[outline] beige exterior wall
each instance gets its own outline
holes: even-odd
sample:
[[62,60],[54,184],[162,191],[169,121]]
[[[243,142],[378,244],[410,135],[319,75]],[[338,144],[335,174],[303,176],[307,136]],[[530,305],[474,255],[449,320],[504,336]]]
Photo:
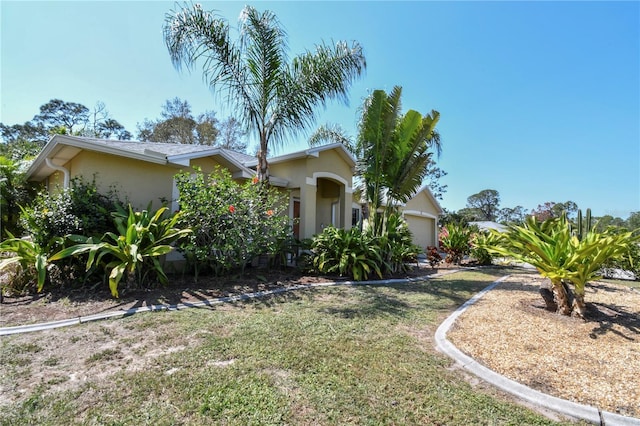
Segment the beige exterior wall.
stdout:
[[[86,181],[91,181],[95,174],[97,187],[100,192],[106,192],[113,188],[117,190],[120,200],[130,202],[135,209],[143,209],[147,207],[148,203],[152,201],[152,208],[156,209],[162,206],[162,200],[172,201],[173,176],[180,171],[174,168],[132,159],[102,153],[98,153],[84,150],[63,166],[69,170],[71,177],[82,176]],[[52,177],[56,178],[54,173],[49,179],[51,185]]]
[[437,246],[437,219],[439,212],[439,208],[423,190],[405,204],[402,209],[404,216],[409,228],[413,235],[413,239],[414,243],[424,249],[428,246]]
[[308,238],[321,231],[324,227],[333,224],[347,229],[351,227],[352,185],[352,168],[336,150],[321,151],[318,157],[311,157],[295,159],[276,163],[270,165],[270,175],[288,180],[292,196],[300,200],[300,238]]
[[200,158],[194,159],[189,162],[192,167],[199,167],[203,173],[207,174],[213,172],[215,168],[221,165],[211,157],[204,157]]

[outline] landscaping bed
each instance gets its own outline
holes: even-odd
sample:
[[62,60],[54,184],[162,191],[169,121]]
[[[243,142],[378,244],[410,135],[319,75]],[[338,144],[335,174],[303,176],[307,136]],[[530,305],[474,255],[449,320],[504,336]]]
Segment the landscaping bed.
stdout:
[[485,366],[513,380],[550,395],[631,417],[640,417],[640,389],[638,385],[640,374],[640,292],[630,287],[599,281],[586,286],[587,320],[554,314],[547,311],[538,291],[542,278],[534,273],[512,275],[489,292],[460,316],[448,334],[448,339],[461,350]]

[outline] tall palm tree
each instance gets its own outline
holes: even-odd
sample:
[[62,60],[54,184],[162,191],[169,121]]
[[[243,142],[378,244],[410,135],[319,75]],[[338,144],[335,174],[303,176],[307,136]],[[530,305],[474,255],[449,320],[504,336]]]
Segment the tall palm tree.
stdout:
[[[428,172],[428,165],[433,154],[433,148],[439,154],[441,150],[440,136],[435,127],[439,119],[439,113],[435,110],[424,116],[413,109],[401,115],[401,88],[397,86],[388,94],[382,90],[377,90],[366,100],[359,126],[359,133],[357,144],[361,157],[358,163],[358,172],[369,206],[370,220],[375,233],[382,233],[384,217],[388,216],[396,204],[406,202],[417,192]],[[380,217],[378,212],[384,202],[386,206],[384,216]]]
[[[382,233],[384,218],[389,215],[397,204],[407,202],[416,192],[429,172],[428,166],[435,151],[439,156],[442,147],[439,134],[435,128],[440,116],[439,112],[434,110],[424,116],[413,109],[401,115],[401,87],[395,86],[389,95],[383,90],[375,90],[364,102],[359,123],[359,133],[355,143],[340,126],[321,126],[314,132],[309,140],[311,146],[326,142],[340,142],[356,157],[357,163],[356,175],[359,182],[355,191],[366,200],[370,216],[369,220],[374,232],[378,235]],[[380,216],[377,211],[385,204],[384,216]]]
[[362,74],[366,67],[366,62],[360,45],[356,41],[351,44],[341,41],[332,46],[323,44],[317,45],[314,52],[307,51],[289,61],[286,34],[276,16],[271,11],[259,12],[251,6],[244,7],[239,20],[239,38],[235,41],[231,40],[229,24],[222,18],[196,4],[167,14],[164,27],[164,38],[174,65],[178,70],[184,65],[191,69],[197,61],[202,61],[204,78],[213,91],[219,87],[225,92],[227,101],[237,109],[238,116],[245,126],[257,135],[260,145],[258,156],[258,178],[262,181],[269,180],[267,155],[271,143],[282,144],[287,137],[292,137],[315,121],[316,107],[325,106],[328,100],[337,98],[348,104],[347,92],[353,80]]

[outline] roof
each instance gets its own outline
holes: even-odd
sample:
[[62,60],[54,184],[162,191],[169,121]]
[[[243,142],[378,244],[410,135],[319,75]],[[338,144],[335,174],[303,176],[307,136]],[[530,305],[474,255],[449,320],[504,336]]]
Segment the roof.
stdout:
[[[299,159],[311,157],[318,157],[322,151],[336,150],[343,159],[353,167],[356,165],[356,161],[352,154],[350,153],[342,143],[333,143],[330,144],[314,147],[274,157],[268,159],[268,164],[275,164],[296,159]],[[246,166],[251,167],[257,167],[257,158],[253,157],[249,162],[245,163]]]
[[502,224],[496,222],[490,221],[472,221],[474,222],[469,222],[470,225],[475,225],[482,231],[487,230],[494,229],[500,232],[506,232],[508,229],[508,227]]
[[[217,156],[221,158],[224,165],[236,170],[243,177],[252,177],[254,172],[244,165],[254,157],[225,149],[208,146],[184,144],[130,141],[109,140],[63,135],[54,135],[45,146],[28,169],[26,175],[27,179],[41,181],[55,171],[51,165],[62,166],[83,150],[87,150],[120,156],[178,168],[182,166],[189,166],[191,159],[211,156]],[[46,164],[48,159],[51,164]]]

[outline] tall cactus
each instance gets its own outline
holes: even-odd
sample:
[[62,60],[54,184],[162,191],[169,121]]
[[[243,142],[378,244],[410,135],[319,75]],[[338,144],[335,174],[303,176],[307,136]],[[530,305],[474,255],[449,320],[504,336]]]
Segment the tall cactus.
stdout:
[[582,209],[578,210],[577,217],[577,229],[576,235],[578,240],[582,241],[584,236],[590,231],[592,230],[592,222],[591,209],[587,207],[586,212],[586,217],[584,221],[584,227],[583,224],[583,220]]

